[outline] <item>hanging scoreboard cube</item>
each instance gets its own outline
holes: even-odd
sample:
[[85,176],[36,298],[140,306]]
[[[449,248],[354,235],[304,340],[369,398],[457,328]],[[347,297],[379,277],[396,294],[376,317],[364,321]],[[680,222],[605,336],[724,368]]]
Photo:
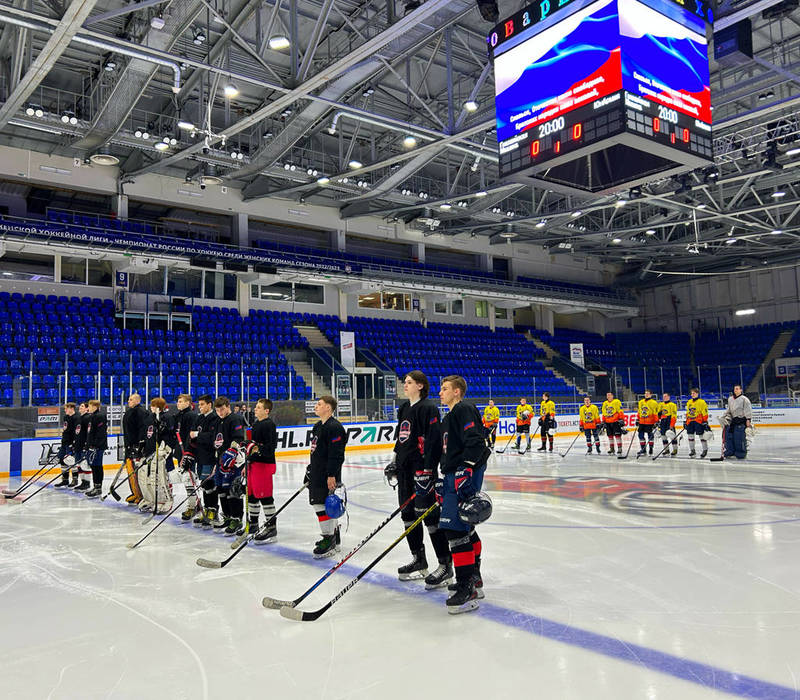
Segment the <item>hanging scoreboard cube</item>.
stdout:
[[707,35],[712,18],[709,2],[696,0],[541,0],[499,24],[487,39],[494,63],[500,178],[533,183],[568,192],[608,193],[713,163]]

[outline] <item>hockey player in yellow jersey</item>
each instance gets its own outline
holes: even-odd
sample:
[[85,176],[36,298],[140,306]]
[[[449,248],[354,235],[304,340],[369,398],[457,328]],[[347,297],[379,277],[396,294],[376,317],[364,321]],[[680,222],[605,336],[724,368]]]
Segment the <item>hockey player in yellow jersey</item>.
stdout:
[[625,415],[619,400],[615,398],[613,392],[608,392],[601,408],[602,418],[609,441],[609,447],[608,454],[614,454],[614,446],[615,440],[617,447],[617,454],[622,454],[622,434],[625,429]]
[[677,456],[678,451],[678,443],[676,437],[675,427],[677,419],[677,405],[672,401],[669,393],[663,393],[662,400],[658,405],[659,425],[663,447],[665,453],[671,441],[671,457]]
[[640,447],[637,457],[647,454],[646,446],[649,446],[649,454],[653,455],[654,433],[654,429],[658,419],[658,403],[652,396],[652,392],[646,388],[644,394],[644,398],[640,399],[638,405],[637,422],[638,432]]
[[600,443],[598,429],[600,421],[600,416],[597,407],[593,405],[589,396],[584,397],[584,403],[579,410],[579,424],[581,432],[585,435],[587,446],[587,454],[592,454],[592,443],[593,441],[597,453],[600,454]]
[[691,398],[686,405],[686,414],[684,426],[687,434],[690,450],[689,457],[696,457],[695,446],[695,440],[696,436],[700,436],[702,451],[700,457],[703,458],[707,455],[708,449],[708,443],[706,438],[706,434],[711,432],[708,423],[708,407],[706,402],[701,398],[699,398],[699,390],[693,387],[690,391]]
[[528,404],[527,400],[524,396],[520,401],[516,409],[516,430],[517,434],[516,441],[516,448],[519,453],[522,434],[525,434],[527,443],[526,450],[530,449],[531,440],[530,435],[530,428],[533,411],[532,405]]
[[497,428],[499,423],[500,415],[499,409],[495,405],[493,400],[490,400],[483,413],[483,425],[485,429],[487,437],[491,444],[491,449],[493,450],[495,446]]
[[547,442],[549,439],[549,451],[553,452],[553,441],[557,424],[555,420],[555,403],[550,400],[550,396],[548,392],[544,392],[542,396],[542,400],[540,404],[540,416],[539,421],[541,440],[541,447],[536,451],[545,451],[547,448]]

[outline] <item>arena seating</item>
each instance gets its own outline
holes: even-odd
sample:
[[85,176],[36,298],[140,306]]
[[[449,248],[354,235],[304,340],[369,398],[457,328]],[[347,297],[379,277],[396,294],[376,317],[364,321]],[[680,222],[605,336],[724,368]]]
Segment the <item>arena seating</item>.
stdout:
[[[143,391],[148,384],[151,397],[157,394],[160,380],[165,398],[170,402],[188,387],[188,372],[192,370],[192,394],[215,393],[215,371],[219,371],[218,394],[237,400],[241,397],[241,367],[245,376],[245,396],[248,383],[254,395],[263,395],[265,373],[269,374],[270,394],[274,399],[288,399],[291,380],[293,398],[311,398],[311,390],[281,353],[279,348],[301,348],[308,344],[293,326],[297,313],[255,311],[243,320],[235,310],[201,307],[193,309],[193,331],[134,330],[116,328],[112,300],[72,297],[0,293],[0,405],[12,405],[14,380],[21,377],[20,392],[23,404],[27,404],[30,396],[34,405],[55,405],[63,394],[63,375],[66,367],[70,399],[80,401],[95,397],[98,372],[102,376],[100,398],[106,404],[110,399],[110,377],[114,376],[114,386],[127,394],[131,371],[134,389]],[[32,396],[28,385],[31,361],[33,365]]]
[[727,395],[734,384],[740,384],[746,389],[785,326],[782,322],[725,329],[701,331],[695,337],[695,360],[699,373],[698,380],[704,393],[709,389],[718,393],[721,382],[723,394]]
[[440,378],[453,373],[461,374],[468,381],[469,395],[476,397],[515,397],[524,393],[540,395],[543,391],[549,391],[552,395],[573,398],[573,389],[549,371],[535,357],[543,357],[545,353],[512,329],[498,328],[494,333],[485,327],[461,324],[429,323],[426,328],[417,322],[358,317],[350,318],[346,325],[337,318],[328,316],[315,319],[321,330],[331,342],[337,343],[340,330],[349,330],[355,332],[356,346],[371,350],[397,371],[400,377],[412,369],[422,370],[431,379],[431,393],[438,392]]

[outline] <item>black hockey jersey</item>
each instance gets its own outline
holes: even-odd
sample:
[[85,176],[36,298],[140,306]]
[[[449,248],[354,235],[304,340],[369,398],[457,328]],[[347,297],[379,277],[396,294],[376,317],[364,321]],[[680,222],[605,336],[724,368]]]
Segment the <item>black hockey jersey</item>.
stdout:
[[87,411],[84,415],[79,415],[75,427],[75,437],[74,450],[76,455],[86,449],[86,444],[89,422],[91,418],[91,414]]
[[162,412],[157,415],[151,411],[146,415],[144,455],[149,456],[153,454],[161,443],[164,442],[170,451],[174,449],[177,443],[174,426],[173,416],[167,412]]
[[183,456],[181,445],[185,448],[190,450],[190,432],[195,429],[198,416],[189,407],[178,411],[174,417],[174,428],[176,432],[180,437],[175,449],[175,455],[178,460]]
[[98,409],[93,413],[87,413],[89,420],[87,423],[86,449],[97,449],[105,451],[108,447],[107,434],[107,416]]
[[442,474],[453,473],[466,466],[482,466],[486,461],[489,455],[480,414],[474,405],[461,401],[452,408],[442,421],[442,454],[440,463]]
[[61,446],[65,448],[72,446],[75,440],[75,431],[79,416],[74,414],[72,415],[65,415],[62,426]]
[[397,468],[410,470],[427,469],[435,470],[441,456],[441,434],[440,415],[437,406],[429,399],[423,399],[413,404],[407,401],[401,404],[398,410],[398,423],[395,434],[396,443],[394,449]]
[[231,444],[235,442],[240,444],[244,442],[245,438],[244,424],[240,415],[235,413],[231,413],[224,418],[219,419],[216,427],[214,441],[214,447],[216,451],[216,459],[218,460],[226,450],[230,448]]
[[346,445],[348,441],[348,436],[342,424],[335,417],[330,417],[326,422],[319,421],[313,426],[310,465],[313,485],[321,477],[336,477],[337,481],[341,481],[341,470],[344,459]]
[[132,408],[128,407],[123,415],[122,423],[123,443],[126,450],[128,450],[139,445],[145,438],[145,434],[148,422],[148,412],[146,408],[140,404],[138,404]]
[[259,453],[253,457],[252,461],[261,463],[272,464],[276,463],[275,452],[277,445],[277,430],[274,422],[269,417],[255,422],[252,428],[251,435],[252,440],[258,444],[259,448]]
[[220,419],[213,410],[206,414],[198,414],[195,425],[198,435],[192,442],[192,449],[198,465],[212,465],[216,463],[216,451],[214,444],[217,431],[217,427]]

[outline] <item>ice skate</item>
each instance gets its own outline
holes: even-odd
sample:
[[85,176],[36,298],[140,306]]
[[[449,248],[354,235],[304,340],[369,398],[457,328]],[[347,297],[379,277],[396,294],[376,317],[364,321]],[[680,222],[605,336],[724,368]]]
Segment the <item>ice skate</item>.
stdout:
[[436,569],[425,578],[425,584],[426,590],[432,590],[446,586],[454,577],[452,565],[449,561],[445,563],[440,563]]
[[274,523],[264,528],[254,537],[253,542],[258,545],[263,545],[275,540],[277,537],[277,527]]
[[236,518],[231,518],[227,520],[227,524],[223,532],[224,536],[229,537],[235,536],[240,527],[242,527],[242,521]]
[[452,595],[447,599],[446,604],[447,610],[449,614],[458,614],[474,610],[479,607],[477,591],[473,588],[472,580],[464,583],[460,582],[456,583],[456,588]]
[[181,521],[185,523],[191,520],[194,516],[196,512],[196,508],[194,505],[190,505],[185,509],[181,515]]
[[318,541],[313,551],[313,557],[316,559],[320,559],[336,555],[337,550],[335,534],[323,536],[321,540]]
[[100,496],[102,492],[101,486],[97,485],[85,492],[86,498],[96,498]]
[[[485,598],[485,594],[483,590],[483,582],[480,573],[475,573],[472,577],[472,584],[477,596],[479,600]],[[448,586],[448,591],[454,592],[457,588],[458,583],[453,583]]]
[[408,564],[398,568],[398,578],[402,581],[416,580],[425,578],[428,574],[428,566],[424,551],[418,551],[413,553],[413,560]]

